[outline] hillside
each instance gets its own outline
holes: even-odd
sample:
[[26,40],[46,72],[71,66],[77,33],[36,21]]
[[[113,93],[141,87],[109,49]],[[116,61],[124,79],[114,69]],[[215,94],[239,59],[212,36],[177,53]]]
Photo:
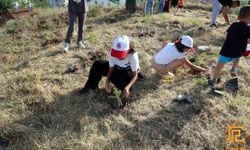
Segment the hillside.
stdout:
[[[35,9],[31,17],[8,22],[0,28],[0,79],[1,83],[0,92],[0,142],[8,149],[16,149],[20,150],[37,149],[130,149],[205,150],[225,149],[227,142],[227,126],[232,124],[243,125],[250,131],[250,87],[250,78],[248,74],[250,70],[250,60],[243,58],[239,68],[239,81],[240,89],[235,96],[230,90],[223,96],[212,94],[211,89],[207,84],[207,77],[211,75],[216,63],[219,50],[225,38],[225,33],[227,26],[223,25],[224,20],[221,16],[217,19],[222,27],[215,29],[209,28],[211,11],[209,7],[199,4],[193,5],[191,2],[183,12],[174,12],[144,17],[141,13],[130,15],[119,9],[94,10],[88,19],[84,38],[87,48],[82,50],[76,49],[76,31],[71,46],[71,50],[67,53],[62,53],[62,46],[67,30],[67,14],[66,9],[59,10],[45,9]],[[135,47],[140,57],[141,72],[145,77],[147,81],[137,83],[133,90],[129,105],[123,109],[113,111],[107,103],[109,96],[102,93],[96,93],[90,92],[81,96],[76,94],[78,90],[82,88],[87,79],[90,67],[95,59],[106,59],[115,35],[126,34],[132,36]],[[178,69],[175,82],[171,84],[161,84],[157,75],[150,65],[151,58],[162,46],[164,40],[174,41],[185,33],[193,37],[195,46],[206,45],[210,46],[210,51],[196,54],[189,54],[189,58],[196,58],[196,64],[207,67],[209,72],[201,74],[195,74],[189,73],[187,68]],[[185,104],[173,102],[177,94],[192,95],[193,104]],[[229,73],[230,65],[227,65],[222,73],[222,81],[220,85],[231,78]],[[79,69],[76,73],[64,74],[67,68],[75,65]],[[245,140],[250,147],[250,135]],[[231,19],[236,20],[235,14],[230,14]]]

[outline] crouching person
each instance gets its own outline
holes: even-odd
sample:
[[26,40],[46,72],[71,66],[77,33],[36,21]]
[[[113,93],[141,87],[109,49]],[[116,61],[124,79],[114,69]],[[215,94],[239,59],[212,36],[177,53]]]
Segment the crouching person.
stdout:
[[178,42],[174,43],[169,43],[162,48],[159,52],[155,54],[154,58],[151,60],[151,64],[152,66],[160,75],[165,76],[174,76],[173,72],[177,69],[185,64],[191,69],[197,71],[206,71],[206,69],[195,65],[193,64],[186,58],[185,53],[191,50],[191,51],[195,52],[193,48],[193,39],[189,36],[182,36]]
[[111,93],[111,89],[112,89],[111,83],[113,83],[116,87],[122,91],[121,95],[121,99],[122,103],[119,107],[124,107],[126,104],[132,87],[135,83],[137,79],[138,75],[139,67],[139,61],[137,52],[134,49],[132,45],[130,45],[130,41],[128,36],[117,36],[114,41],[113,44],[109,57],[108,61],[103,60],[99,60],[95,61],[90,70],[90,73],[87,81],[84,87],[81,91],[81,95],[90,89],[94,89],[93,90],[98,88],[98,85],[103,76],[107,76],[105,88],[106,93]]

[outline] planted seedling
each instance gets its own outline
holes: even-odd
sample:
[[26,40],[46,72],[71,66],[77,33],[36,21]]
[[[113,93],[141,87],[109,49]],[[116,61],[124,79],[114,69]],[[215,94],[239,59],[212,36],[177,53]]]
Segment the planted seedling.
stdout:
[[95,55],[91,57],[93,58],[90,58],[91,60],[94,59],[93,60],[97,58],[97,56],[96,51],[93,47],[96,42],[96,38],[94,32],[89,32],[89,39],[90,47],[92,55]]

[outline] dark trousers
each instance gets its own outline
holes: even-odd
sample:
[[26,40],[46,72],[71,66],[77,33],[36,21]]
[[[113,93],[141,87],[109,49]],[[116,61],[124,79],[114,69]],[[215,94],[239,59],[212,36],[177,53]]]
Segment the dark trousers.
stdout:
[[80,41],[82,41],[83,27],[85,24],[87,13],[74,13],[70,12],[69,15],[69,24],[68,31],[66,36],[65,43],[70,43],[70,40],[72,36],[72,34],[74,30],[74,23],[77,17],[78,19],[78,35],[77,44]]
[[165,4],[163,10],[163,12],[169,12],[171,4],[171,0],[165,0]]
[[[107,61],[102,60],[98,60],[96,61],[95,61],[90,70],[89,76],[84,88],[93,89],[99,88],[98,87],[98,85],[103,76],[107,76],[109,68],[109,62]],[[112,74],[110,78],[111,83],[112,83],[119,89],[123,91],[126,86],[128,85],[131,80],[131,75],[132,71],[130,69],[128,70],[123,70],[119,69],[116,67],[115,66]]]
[[171,4],[174,8],[175,7],[178,5],[178,0],[172,0]]
[[136,11],[136,0],[126,0],[125,4],[126,8],[126,10],[130,13],[135,13]]

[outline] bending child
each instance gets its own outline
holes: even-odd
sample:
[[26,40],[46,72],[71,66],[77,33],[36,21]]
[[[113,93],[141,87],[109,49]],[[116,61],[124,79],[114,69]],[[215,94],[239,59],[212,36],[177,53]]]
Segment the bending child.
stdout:
[[189,36],[182,36],[180,40],[178,42],[174,43],[169,43],[162,49],[157,53],[156,53],[154,57],[151,61],[151,64],[153,67],[159,74],[164,75],[174,76],[173,72],[177,69],[185,64],[191,69],[193,70],[200,71],[206,71],[206,69],[193,64],[186,58],[185,53],[191,50],[191,51],[195,52],[193,48],[193,39]]
[[234,22],[227,30],[227,36],[225,41],[221,49],[219,59],[213,75],[213,78],[209,80],[209,84],[214,85],[216,84],[218,79],[220,75],[221,69],[224,67],[225,63],[232,62],[233,62],[232,68],[231,68],[230,72],[231,76],[237,76],[237,74],[236,69],[239,63],[240,59],[246,51],[247,44],[250,43],[250,26],[248,25],[250,22],[250,6],[245,6],[240,9],[240,10],[238,18],[239,22]]
[[108,61],[103,60],[99,60],[95,61],[90,70],[90,73],[87,81],[84,87],[80,92],[83,94],[84,93],[90,89],[94,89],[92,90],[98,89],[98,85],[103,76],[107,76],[105,90],[108,93],[110,93],[112,88],[110,83],[113,83],[118,89],[122,90],[121,98],[122,104],[120,107],[124,107],[125,106],[127,102],[127,98],[129,97],[130,91],[133,85],[134,85],[137,80],[139,68],[139,61],[137,52],[136,52],[131,44],[130,45],[129,37],[125,36],[119,36],[115,38]]

